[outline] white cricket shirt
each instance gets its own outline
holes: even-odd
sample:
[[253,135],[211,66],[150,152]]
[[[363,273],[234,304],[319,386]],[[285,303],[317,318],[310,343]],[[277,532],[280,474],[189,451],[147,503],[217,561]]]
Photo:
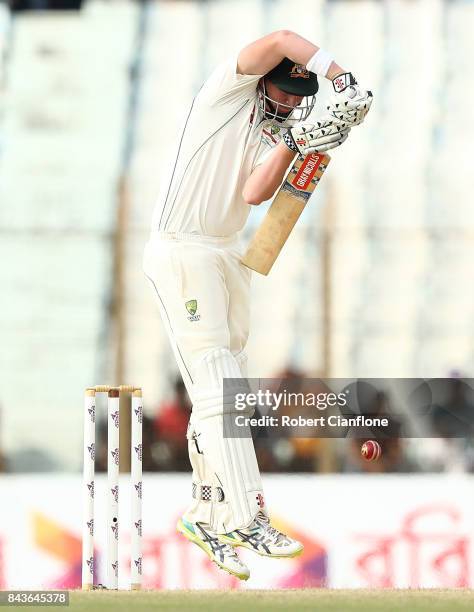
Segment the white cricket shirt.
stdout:
[[257,84],[262,75],[241,75],[237,73],[237,57],[235,56],[218,66],[201,88],[190,106],[169,168],[162,180],[160,195],[153,214],[152,231],[179,232],[211,236],[230,236],[243,228],[251,207],[242,199],[242,191],[246,180],[256,166],[262,162],[280,140],[281,134],[279,124],[264,120],[257,104]]

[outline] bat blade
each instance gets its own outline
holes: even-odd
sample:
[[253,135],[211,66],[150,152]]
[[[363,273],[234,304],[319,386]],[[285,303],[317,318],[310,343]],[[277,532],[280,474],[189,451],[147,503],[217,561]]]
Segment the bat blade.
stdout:
[[298,156],[285,178],[266,215],[251,241],[242,259],[242,263],[247,267],[264,275],[268,274],[282,249],[311,195],[315,189],[331,158],[326,154],[317,152],[306,156]]

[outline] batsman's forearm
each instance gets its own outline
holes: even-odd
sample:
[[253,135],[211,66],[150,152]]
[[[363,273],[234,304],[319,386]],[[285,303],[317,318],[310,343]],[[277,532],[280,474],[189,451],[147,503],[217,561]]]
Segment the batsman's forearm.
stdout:
[[[281,55],[288,57],[296,63],[305,65],[319,49],[319,47],[294,32],[289,31],[285,31],[279,40]],[[327,79],[331,80],[341,73],[347,72],[333,60],[330,66],[326,76]]]
[[[240,52],[238,56],[237,69],[240,74],[266,74],[282,61],[286,56],[296,63],[305,65],[320,48],[294,32],[287,30],[279,30],[265,36],[244,47]],[[338,64],[332,62],[326,75],[329,80],[345,71]]]
[[346,72],[343,68],[333,61],[331,64],[329,69],[326,75],[326,78],[331,81],[337,77],[337,76]]
[[270,156],[263,163],[256,167],[246,182],[242,193],[244,200],[249,204],[257,205],[271,198],[280,186],[289,167],[295,157],[295,153],[290,150],[282,141],[275,148]]

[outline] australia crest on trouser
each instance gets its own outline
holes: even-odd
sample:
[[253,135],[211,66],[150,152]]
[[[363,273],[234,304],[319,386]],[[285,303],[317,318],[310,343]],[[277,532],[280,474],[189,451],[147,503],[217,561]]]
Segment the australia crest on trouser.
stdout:
[[186,301],[185,304],[186,309],[190,316],[188,316],[188,320],[191,321],[199,321],[201,317],[200,314],[197,314],[198,304],[196,299],[193,299]]

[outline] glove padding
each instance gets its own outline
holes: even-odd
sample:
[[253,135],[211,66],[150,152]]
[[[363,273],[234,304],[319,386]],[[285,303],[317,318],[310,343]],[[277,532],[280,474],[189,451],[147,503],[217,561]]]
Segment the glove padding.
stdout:
[[336,92],[330,100],[326,108],[333,119],[347,124],[351,127],[358,125],[364,121],[366,115],[370,109],[373,99],[372,91],[367,91],[360,88],[355,79],[351,73],[345,73],[337,77],[332,81],[334,89]]
[[[340,94],[335,94],[331,99],[326,107],[330,115],[334,121],[342,122],[351,127],[358,125],[364,121],[365,117],[369,111],[372,103],[373,97],[371,92],[352,87]],[[353,97],[349,97],[347,92],[352,93]],[[355,89],[355,93],[350,91]]]
[[317,152],[323,152],[339,146],[347,139],[351,127],[343,121],[338,121],[332,122],[330,118],[324,118],[315,124],[307,123],[299,123],[289,129],[283,137],[285,143],[291,150],[306,156],[306,155]]

